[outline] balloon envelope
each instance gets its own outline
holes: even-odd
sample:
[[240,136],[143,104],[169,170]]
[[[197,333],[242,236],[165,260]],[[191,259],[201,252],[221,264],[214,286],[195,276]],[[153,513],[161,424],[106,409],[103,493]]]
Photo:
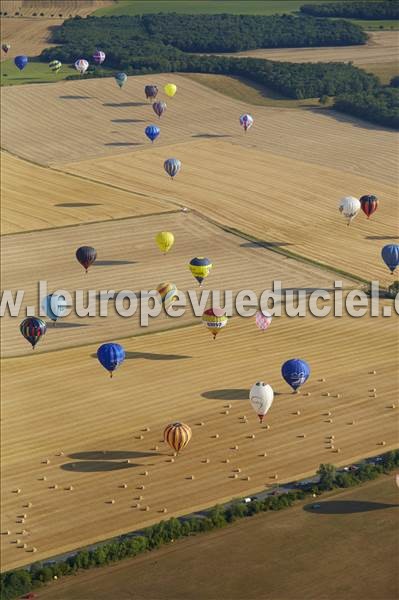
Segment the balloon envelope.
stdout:
[[356,197],[348,196],[343,198],[340,202],[339,209],[340,213],[346,218],[348,226],[358,213],[361,207],[360,201]]
[[257,311],[255,318],[257,327],[263,331],[265,331],[270,325],[272,321],[272,317],[268,312],[264,311]]
[[378,206],[378,199],[376,196],[372,195],[363,195],[360,199],[361,208],[368,218],[377,210]]
[[204,311],[202,318],[203,322],[210,331],[215,339],[219,331],[227,325],[228,319],[226,315],[224,310],[220,308],[211,308]]
[[178,174],[181,169],[181,161],[175,158],[171,158],[164,161],[164,168],[167,174],[172,178],[173,178]]
[[76,69],[80,74],[84,74],[87,70],[89,66],[89,64],[87,60],[83,59],[78,59],[75,63],[74,65]]
[[2,44],[2,50],[7,54],[11,47],[11,45],[7,43],[3,43],[5,44]]
[[176,94],[177,88],[177,87],[175,84],[169,83],[164,86],[164,90],[167,96],[172,97]]
[[98,348],[97,353],[97,357],[99,361],[104,368],[110,372],[111,378],[114,370],[122,363],[125,358],[125,353],[124,348],[120,345],[116,343],[105,343]]
[[55,321],[64,315],[67,309],[67,303],[65,297],[61,295],[51,294],[44,298],[42,303],[42,307],[46,314],[51,320]]
[[292,388],[295,391],[301,387],[307,380],[310,374],[310,368],[308,364],[304,361],[300,359],[290,359],[283,364],[281,369],[282,375],[284,379]]
[[253,124],[253,120],[254,121],[252,116],[248,114],[244,114],[240,116],[240,123],[243,127],[246,132]]
[[174,243],[174,237],[173,233],[169,232],[164,232],[164,231],[157,234],[155,239],[159,249],[164,253],[166,253],[170,250]]
[[105,60],[106,56],[104,52],[99,50],[97,50],[93,55],[93,59],[96,65],[97,64],[102,64]]
[[208,276],[212,267],[212,263],[209,258],[203,257],[195,257],[190,261],[189,266],[191,272],[195,279],[199,282],[200,286],[202,285],[202,281]]
[[146,85],[144,89],[147,100],[149,98],[153,98],[155,99],[158,93],[158,87],[155,85]]
[[176,301],[176,296],[178,292],[176,285],[173,283],[165,282],[158,285],[157,290],[160,296],[162,304],[166,308],[172,304],[175,299]]
[[28,62],[28,57],[24,55],[20,55],[15,57],[14,62],[18,69],[22,71],[24,69]]
[[252,407],[258,415],[260,422],[262,422],[264,417],[269,410],[273,402],[274,396],[273,390],[271,386],[262,382],[256,382],[251,388],[249,396],[250,402]]
[[391,272],[393,274],[399,263],[399,244],[391,244],[383,247],[381,253],[382,258],[385,263]]
[[158,137],[160,133],[160,129],[156,126],[154,125],[150,125],[145,128],[145,133],[146,135],[150,140],[152,143]]
[[192,430],[188,425],[181,422],[175,422],[166,426],[164,433],[164,440],[175,452],[179,453],[183,448],[187,446],[192,436]]
[[119,72],[121,73],[117,73],[115,77],[116,82],[121,89],[126,82],[128,78],[128,77],[125,73]]
[[78,261],[84,268],[87,272],[88,269],[94,262],[96,260],[97,254],[96,250],[92,247],[87,246],[83,246],[78,248],[76,252],[76,257]]
[[47,328],[46,323],[42,319],[35,317],[28,317],[22,321],[20,325],[20,329],[21,333],[26,340],[31,344],[33,349],[34,349],[39,340],[45,335]]
[[157,115],[159,117],[163,116],[162,115],[165,111],[167,107],[166,103],[162,101],[156,101],[158,102],[154,102],[152,106],[154,111]]
[[49,67],[52,71],[56,73],[61,69],[62,65],[62,63],[61,62],[57,60],[54,60],[49,63]]

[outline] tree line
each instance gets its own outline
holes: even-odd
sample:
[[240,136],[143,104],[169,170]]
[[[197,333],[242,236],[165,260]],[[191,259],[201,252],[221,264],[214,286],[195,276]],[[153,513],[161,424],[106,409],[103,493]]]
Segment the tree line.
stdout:
[[339,111],[344,112],[380,125],[390,127],[395,129],[399,129],[399,89],[394,87],[381,87],[375,90],[340,95],[335,98],[333,108]]
[[250,517],[261,512],[282,510],[291,506],[296,502],[335,488],[348,488],[376,478],[382,474],[388,474],[399,466],[399,449],[384,454],[378,464],[368,463],[362,464],[355,470],[346,472],[337,470],[335,466],[328,464],[321,464],[318,471],[319,482],[281,493],[276,489],[275,495],[268,496],[264,499],[253,499],[247,503],[240,499],[235,500],[228,507],[216,506],[201,515],[188,518],[172,518],[147,528],[140,535],[128,534],[110,542],[102,544],[91,550],[82,550],[66,559],[58,562],[38,563],[32,565],[29,570],[22,569],[0,574],[0,600],[12,600],[35,589],[57,577],[75,574],[78,570],[94,568],[156,549],[175,540],[226,526],[239,519]]
[[335,17],[344,18],[367,19],[380,20],[395,19],[399,18],[399,0],[359,1],[354,1],[347,0],[339,2],[331,2],[319,4],[306,4],[299,7],[302,14],[319,17]]

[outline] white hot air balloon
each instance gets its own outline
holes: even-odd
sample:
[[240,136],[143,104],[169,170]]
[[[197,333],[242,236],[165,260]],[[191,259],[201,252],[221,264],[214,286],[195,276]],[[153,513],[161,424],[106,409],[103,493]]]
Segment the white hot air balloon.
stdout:
[[264,417],[271,407],[274,398],[274,394],[273,390],[271,386],[262,382],[256,382],[252,387],[250,391],[249,397],[251,405],[257,414],[261,423],[262,423]]
[[340,213],[347,219],[347,225],[349,226],[354,217],[357,215],[361,208],[360,200],[352,196],[348,196],[343,198],[340,202],[339,209]]
[[74,65],[76,69],[82,75],[86,72],[89,66],[89,62],[87,60],[83,59],[78,59],[75,63]]

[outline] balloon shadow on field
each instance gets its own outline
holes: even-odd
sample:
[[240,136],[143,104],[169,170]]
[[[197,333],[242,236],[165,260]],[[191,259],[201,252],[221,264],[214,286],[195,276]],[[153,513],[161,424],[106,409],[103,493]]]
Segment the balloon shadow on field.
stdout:
[[149,360],[160,361],[175,360],[188,359],[193,358],[188,355],[166,354],[161,354],[141,352],[126,352],[125,355],[126,359],[140,359],[140,358]]
[[197,133],[199,134],[194,134],[190,137],[197,138],[203,138],[207,139],[218,138],[230,138],[231,136],[232,135],[222,134],[221,134],[201,133]]
[[261,242],[245,242],[241,244],[240,243],[240,247],[245,248],[269,248],[282,247],[286,246],[293,245],[292,243],[284,242],[263,242],[259,241]]
[[127,107],[133,107],[148,106],[148,103],[140,102],[123,102],[121,103],[103,103],[103,106],[108,107],[122,107],[120,108]]
[[133,142],[111,142],[103,144],[106,146],[117,147],[122,147],[139,146],[143,145],[143,143]]
[[93,263],[93,267],[104,266],[112,266],[132,264],[137,264],[137,262],[136,261],[124,260],[97,260]]
[[64,471],[90,473],[89,472],[112,471],[121,470],[134,468],[143,465],[136,464],[117,462],[108,461],[82,461],[74,463],[67,463],[63,464],[60,468]]
[[122,460],[143,458],[155,456],[159,454],[158,452],[127,451],[86,451],[82,452],[78,452],[69,454],[68,458],[75,460],[98,461]]
[[399,504],[390,504],[377,502],[348,500],[339,500],[333,501],[325,501],[324,502],[308,504],[303,507],[303,510],[317,514],[326,514],[330,515],[335,514],[349,514],[360,513],[399,507]]
[[140,119],[112,119],[111,122],[114,123],[118,123],[122,124],[129,123],[142,123],[147,121]]
[[98,206],[103,205],[99,203],[90,203],[78,202],[74,203],[72,202],[70,203],[62,203],[54,205],[54,207],[58,207],[75,208],[85,207]]
[[365,239],[374,240],[395,240],[399,239],[399,236],[365,236]]
[[89,324],[79,323],[74,323],[58,321],[57,322],[53,322],[53,324],[50,328],[55,330],[60,329],[70,329],[82,327],[87,327],[88,325]]
[[66,95],[62,96],[59,96],[60,99],[73,100],[83,100],[92,99],[92,97],[79,95]]
[[228,400],[248,400],[249,396],[249,389],[237,389],[234,388],[230,389],[220,389],[210,390],[202,393],[201,395],[203,398],[227,401]]

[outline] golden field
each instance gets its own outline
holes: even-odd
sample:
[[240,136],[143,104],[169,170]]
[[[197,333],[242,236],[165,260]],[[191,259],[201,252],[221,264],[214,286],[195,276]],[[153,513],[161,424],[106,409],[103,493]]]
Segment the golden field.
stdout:
[[[396,381],[392,374],[397,366],[394,348],[396,336],[390,319],[307,319],[275,319],[265,335],[257,330],[253,320],[233,318],[215,342],[202,325],[123,340],[128,358],[111,380],[93,356],[98,346],[88,346],[41,354],[38,348],[33,356],[3,360],[3,389],[2,454],[3,460],[2,529],[12,533],[2,536],[3,570],[62,552],[160,520],[164,507],[169,515],[182,514],[258,490],[276,482],[275,473],[281,482],[313,473],[321,461],[345,464],[367,455],[372,455],[391,448],[397,444],[397,412],[388,407],[397,399]],[[266,421],[270,428],[261,427],[247,400],[249,387],[259,378],[269,382],[278,394]],[[281,363],[292,356],[300,356],[310,363],[313,375],[300,396],[291,393],[279,374]],[[178,418],[193,428],[192,442],[173,463],[167,462],[171,454],[161,441],[164,425]],[[329,450],[329,435],[335,435],[335,451]],[[27,513],[24,525],[16,522],[19,514]],[[236,480],[232,478],[234,468],[242,469]],[[26,550],[17,546],[15,539],[27,544]],[[239,418],[248,415],[248,424]],[[23,509],[29,501],[34,506]],[[38,548],[33,557],[31,547]]]
[[[25,17],[33,17],[33,13],[44,13],[44,17],[58,16],[61,12],[64,18],[77,15],[86,16],[98,9],[108,6],[112,6],[115,0],[2,0],[2,10],[8,12],[8,15],[14,15],[18,11]],[[40,21],[40,15],[34,19]],[[25,32],[21,30],[21,35]],[[15,20],[19,20],[18,16]]]
[[[10,44],[11,48],[8,54],[1,52],[1,62],[19,54],[25,54],[29,56],[36,56],[40,54],[43,49],[52,46],[49,40],[51,36],[51,28],[62,25],[63,19],[37,18],[24,18],[20,17],[12,18],[6,18],[0,19],[1,27],[1,40]],[[7,2],[2,2],[2,11],[3,5]],[[21,4],[19,0],[18,4]]]

